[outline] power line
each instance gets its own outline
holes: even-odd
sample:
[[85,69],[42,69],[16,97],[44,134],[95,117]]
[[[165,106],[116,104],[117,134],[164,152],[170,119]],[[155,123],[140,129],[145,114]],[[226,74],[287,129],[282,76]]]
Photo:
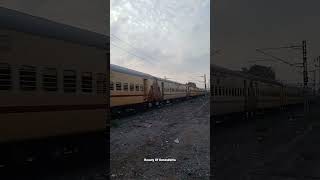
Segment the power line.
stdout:
[[145,53],[140,53],[142,52],[139,53],[138,47],[137,49],[136,47],[135,47],[129,43],[121,39],[113,34],[110,33],[111,36],[126,44],[135,50],[138,51],[139,54],[140,54],[141,54],[145,57],[149,58],[150,59],[157,60],[152,57],[148,55],[145,55]]
[[129,54],[138,58],[141,60],[146,61],[154,65],[154,63],[153,62],[139,56],[135,54],[120,47],[112,43],[109,44],[114,45],[112,46],[116,47],[128,53]]

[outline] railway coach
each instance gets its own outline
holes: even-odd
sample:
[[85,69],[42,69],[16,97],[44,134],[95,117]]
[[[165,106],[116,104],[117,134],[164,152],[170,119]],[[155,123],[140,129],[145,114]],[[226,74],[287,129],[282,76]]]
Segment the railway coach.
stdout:
[[192,87],[187,84],[183,84],[176,82],[160,78],[144,73],[133,70],[119,66],[111,64],[110,67],[110,104],[113,111],[126,108],[124,107],[132,107],[132,108],[149,106],[156,105],[162,102],[170,101],[180,99],[199,96],[204,94],[204,91],[196,87]]
[[88,147],[90,143],[102,138],[106,129],[107,97],[107,79],[109,59],[107,43],[107,36],[40,18],[5,8],[0,8],[0,151],[1,161],[7,161],[9,157],[30,156],[35,157],[41,152],[48,152],[56,154],[77,150],[77,146]]
[[[211,116],[221,116],[235,114],[244,114],[251,115],[258,110],[286,107],[290,105],[300,104],[304,102],[304,96],[303,89],[299,87],[286,85],[277,81],[259,77],[238,71],[234,71],[214,65],[211,65],[211,73],[212,77],[211,88],[211,101],[212,105]],[[310,94],[310,89],[306,89],[306,93]]]

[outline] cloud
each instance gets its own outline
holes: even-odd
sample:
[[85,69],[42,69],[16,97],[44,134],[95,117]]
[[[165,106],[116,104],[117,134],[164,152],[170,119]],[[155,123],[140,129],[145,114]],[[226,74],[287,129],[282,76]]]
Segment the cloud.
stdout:
[[[123,49],[113,47],[111,51],[111,63],[154,75],[160,77],[168,77],[180,82],[185,83],[191,80],[189,76],[202,81],[202,78],[196,76],[206,73],[209,77],[209,70],[210,56],[208,55],[210,46],[210,0],[189,0],[181,1],[163,0],[159,1],[141,0],[122,0],[121,3],[116,0],[111,0],[111,35],[117,37],[111,37],[111,42]],[[127,51],[144,58],[142,60],[125,52]],[[202,83],[197,84],[203,87]]]

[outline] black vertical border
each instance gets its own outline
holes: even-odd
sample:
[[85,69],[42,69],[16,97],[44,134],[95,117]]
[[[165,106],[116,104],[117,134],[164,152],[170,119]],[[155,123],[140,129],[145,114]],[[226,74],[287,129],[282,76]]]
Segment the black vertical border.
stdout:
[[107,2],[106,12],[107,20],[106,25],[105,23],[106,28],[107,42],[107,50],[106,55],[107,67],[107,72],[106,76],[107,76],[106,80],[107,86],[106,84],[107,89],[106,98],[106,106],[107,104],[106,111],[106,141],[107,139],[106,146],[106,170],[108,178],[109,180],[110,178],[110,134],[110,128],[111,124],[110,121],[111,117],[110,112],[110,70],[110,0],[106,0]]
[[214,148],[214,125],[214,121],[211,115],[212,113],[213,115],[213,104],[211,98],[211,96],[213,88],[213,77],[212,79],[213,73],[211,67],[211,63],[212,65],[214,60],[213,57],[213,49],[214,45],[213,41],[214,31],[214,3],[217,1],[215,0],[211,0],[210,3],[210,179],[214,179],[215,174],[214,169],[214,163],[215,159],[214,157],[215,153]]

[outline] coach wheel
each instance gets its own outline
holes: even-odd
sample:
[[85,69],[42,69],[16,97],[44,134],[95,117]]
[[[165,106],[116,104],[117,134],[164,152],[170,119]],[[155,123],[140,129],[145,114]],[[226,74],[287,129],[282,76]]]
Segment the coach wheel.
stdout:
[[148,103],[148,107],[151,108],[152,107],[152,103]]
[[159,106],[159,102],[156,102],[155,105],[158,106]]

